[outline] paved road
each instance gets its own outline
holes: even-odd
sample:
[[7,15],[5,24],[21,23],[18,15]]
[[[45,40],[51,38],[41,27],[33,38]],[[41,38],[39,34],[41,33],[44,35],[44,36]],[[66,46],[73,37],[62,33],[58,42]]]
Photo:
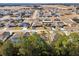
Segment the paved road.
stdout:
[[35,32],[46,31],[44,30],[0,30],[0,32],[5,32],[3,31],[12,32]]
[[33,13],[33,18],[31,19],[36,19],[38,11],[39,10],[35,10],[34,15]]

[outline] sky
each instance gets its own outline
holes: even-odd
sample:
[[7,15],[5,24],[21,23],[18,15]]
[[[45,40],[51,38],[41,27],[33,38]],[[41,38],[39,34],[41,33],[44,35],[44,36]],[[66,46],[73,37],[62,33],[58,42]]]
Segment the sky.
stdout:
[[0,3],[79,3],[79,0],[0,0]]

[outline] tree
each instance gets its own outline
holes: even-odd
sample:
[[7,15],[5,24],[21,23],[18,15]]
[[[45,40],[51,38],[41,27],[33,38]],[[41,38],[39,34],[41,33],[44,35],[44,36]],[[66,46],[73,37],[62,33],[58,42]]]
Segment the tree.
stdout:
[[79,34],[77,33],[71,33],[69,36],[57,34],[57,40],[52,42],[51,46],[52,44],[53,55],[61,55],[59,56],[64,55],[69,55],[71,56],[75,55],[79,55]]
[[13,54],[14,48],[12,42],[9,40],[8,40],[4,43],[3,44],[3,55],[10,56],[14,55]]
[[0,39],[0,55],[2,55],[2,51],[3,43]]
[[79,43],[79,34],[74,32],[75,33],[71,33],[69,36],[70,40],[73,42]]
[[67,48],[67,46],[66,46],[68,43],[68,37],[65,35],[56,34],[58,35],[57,40],[52,42],[51,44],[52,48],[53,52],[52,50],[53,55],[61,55],[59,56],[64,55],[68,55]]
[[79,34],[77,33],[72,33],[69,35],[70,43],[68,45],[68,49],[69,47],[68,51],[69,49],[69,55],[79,55]]
[[36,33],[30,36],[25,38],[21,38],[22,42],[21,44],[21,48],[19,49],[20,55],[50,55],[50,53],[48,53],[52,50],[50,50],[50,46],[38,35]]

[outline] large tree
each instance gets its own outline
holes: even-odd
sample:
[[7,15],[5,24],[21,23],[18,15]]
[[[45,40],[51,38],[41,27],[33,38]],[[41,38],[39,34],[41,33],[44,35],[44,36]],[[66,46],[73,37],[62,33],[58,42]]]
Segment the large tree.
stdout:
[[35,34],[32,35],[28,37],[24,38],[22,38],[22,42],[21,47],[19,50],[20,54],[23,55],[50,55],[50,50],[51,52],[50,47],[40,36],[35,33]]
[[66,46],[68,43],[68,37],[65,35],[57,34],[58,36],[57,35],[57,40],[52,42],[51,44],[52,48],[52,54],[55,55],[68,55],[67,48],[67,46]]

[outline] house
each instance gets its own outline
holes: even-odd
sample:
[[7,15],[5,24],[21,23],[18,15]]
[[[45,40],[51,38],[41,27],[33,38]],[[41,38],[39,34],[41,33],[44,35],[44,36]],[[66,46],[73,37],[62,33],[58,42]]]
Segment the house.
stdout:
[[0,23],[0,27],[4,27],[6,25],[4,23]]
[[47,26],[51,26],[52,20],[49,18],[44,18],[42,22],[43,22],[43,24]]
[[54,21],[60,21],[62,20],[58,17],[57,16],[55,20],[54,18]]
[[15,34],[11,37],[10,38],[11,41],[15,43],[18,43],[16,42],[20,43],[20,37],[23,35],[21,33],[15,32]]
[[2,37],[3,42],[6,38],[10,36],[10,32],[3,32]]
[[30,24],[25,22],[23,22],[17,25],[20,27],[30,27]]
[[59,21],[56,22],[55,20],[51,25],[51,27],[56,28],[57,27],[62,28],[66,25],[61,21],[57,22]]
[[36,29],[38,27],[42,27],[43,25],[43,23],[39,21],[37,21],[35,20],[32,24],[32,29]]
[[79,23],[79,17],[73,17],[75,18],[71,19],[77,23]]
[[36,21],[35,20],[32,24],[32,27],[42,27],[42,22]]
[[53,22],[51,25],[51,27],[56,28],[57,24],[56,26],[56,22]]
[[17,25],[13,23],[10,23],[6,26],[11,27],[17,27]]
[[3,40],[3,33],[5,32],[0,32],[0,40]]
[[64,23],[60,21],[61,22],[57,22],[58,26],[58,27],[62,28],[66,25]]
[[29,34],[31,33],[27,32],[25,33],[24,33],[23,37],[27,37],[31,35]]

